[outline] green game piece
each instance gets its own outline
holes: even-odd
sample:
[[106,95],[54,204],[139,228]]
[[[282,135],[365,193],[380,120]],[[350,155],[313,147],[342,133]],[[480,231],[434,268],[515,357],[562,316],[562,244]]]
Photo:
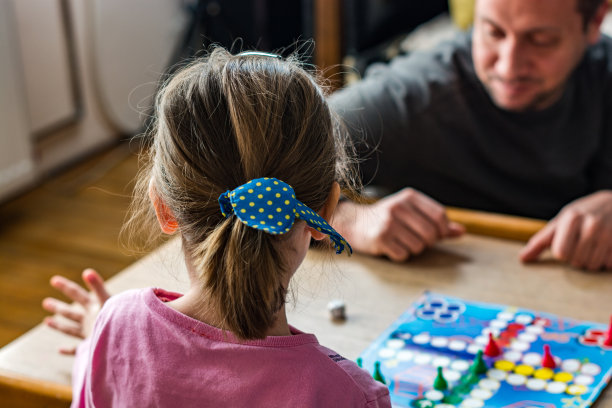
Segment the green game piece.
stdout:
[[414,408],[433,408],[435,404],[431,401],[425,398],[421,399],[413,400],[411,404]]
[[454,405],[458,405],[463,401],[462,397],[453,392],[443,398],[443,402],[447,404]]
[[472,385],[478,383],[480,379],[479,375],[475,373],[471,370],[468,375],[463,377],[461,381],[462,384],[468,385]]
[[356,360],[356,365],[357,363],[358,367],[363,368],[363,361],[361,357],[358,357]]
[[471,391],[472,385],[467,383],[462,383],[453,387],[453,393],[454,395],[465,394],[469,393]]
[[375,380],[381,382],[381,383],[386,385],[386,382],[384,377],[382,374],[380,367],[380,362],[378,361],[377,360],[374,364],[374,371],[372,375]]
[[484,374],[487,372],[488,368],[482,356],[483,356],[483,351],[479,350],[470,368],[470,371],[477,375]]
[[438,367],[437,370],[437,375],[435,379],[433,384],[433,388],[439,391],[443,391],[447,389],[448,389],[448,384],[446,380],[444,379],[442,371],[442,367]]

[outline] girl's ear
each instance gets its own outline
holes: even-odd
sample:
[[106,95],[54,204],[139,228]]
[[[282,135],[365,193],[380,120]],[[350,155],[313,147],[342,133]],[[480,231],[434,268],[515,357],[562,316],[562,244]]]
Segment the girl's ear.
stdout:
[[158,222],[163,232],[170,235],[174,234],[178,229],[178,224],[174,216],[170,210],[159,196],[156,191],[153,179],[151,179],[149,185],[149,196],[154,208]]
[[[322,209],[318,213],[322,218],[329,222],[334,211],[338,203],[340,196],[340,187],[338,183],[334,181],[327,199]],[[324,239],[327,235],[311,227],[307,227],[311,233],[312,238],[316,240],[320,240]]]

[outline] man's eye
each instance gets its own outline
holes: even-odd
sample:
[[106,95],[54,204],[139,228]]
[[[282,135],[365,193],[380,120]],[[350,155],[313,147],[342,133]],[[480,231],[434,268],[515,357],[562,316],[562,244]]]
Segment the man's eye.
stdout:
[[504,37],[504,33],[500,30],[492,28],[488,28],[490,29],[486,29],[486,33],[488,36],[492,38],[499,39]]
[[550,47],[555,45],[559,42],[559,38],[560,37],[551,35],[545,34],[535,34],[531,36],[531,41],[534,45],[544,47]]

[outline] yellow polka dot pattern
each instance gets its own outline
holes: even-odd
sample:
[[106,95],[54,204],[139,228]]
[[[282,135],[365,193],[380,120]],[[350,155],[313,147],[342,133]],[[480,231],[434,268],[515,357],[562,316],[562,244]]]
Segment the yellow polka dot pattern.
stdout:
[[326,221],[310,208],[296,199],[295,192],[291,186],[281,180],[266,177],[252,180],[233,190],[229,190],[221,194],[218,200],[224,218],[235,214],[241,222],[250,227],[275,235],[289,232],[297,218],[306,222],[308,226],[329,236],[338,254],[347,248],[349,253],[352,253],[352,248],[341,235],[336,232]]

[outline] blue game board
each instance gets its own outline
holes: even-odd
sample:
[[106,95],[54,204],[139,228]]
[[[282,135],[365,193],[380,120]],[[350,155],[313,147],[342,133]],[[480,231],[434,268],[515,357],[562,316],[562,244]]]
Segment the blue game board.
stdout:
[[[600,324],[569,319],[509,306],[472,302],[433,293],[427,292],[401,316],[374,342],[360,356],[364,368],[372,373],[376,361],[380,362],[381,371],[390,390],[392,403],[398,407],[530,408],[568,408],[589,407],[609,382],[612,371],[612,348],[603,345],[609,327]],[[488,368],[486,373],[469,377],[469,368],[477,352],[484,349],[489,339],[489,333],[493,333],[502,354],[496,357],[484,357]],[[556,368],[541,367],[544,343],[550,345]],[[443,367],[443,374],[449,386],[447,390],[433,390],[433,383],[437,373],[437,367]]]

